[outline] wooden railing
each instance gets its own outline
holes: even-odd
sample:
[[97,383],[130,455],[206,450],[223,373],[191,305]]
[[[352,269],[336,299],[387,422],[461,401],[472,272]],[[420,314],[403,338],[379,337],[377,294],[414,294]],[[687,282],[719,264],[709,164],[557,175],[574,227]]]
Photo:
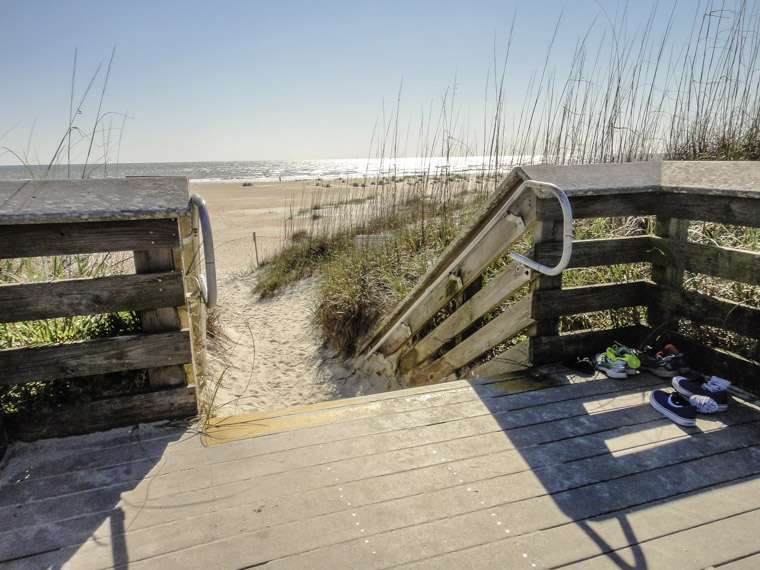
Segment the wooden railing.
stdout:
[[[137,310],[141,324],[140,334],[0,350],[0,385],[10,385],[90,376],[120,371],[147,369],[151,391],[127,397],[94,401],[45,417],[5,416],[9,437],[23,439],[78,433],[148,421],[196,415],[195,368],[202,359],[203,342],[197,335],[202,315],[191,317],[186,300],[186,278],[198,272],[198,235],[193,236],[187,182],[186,178],[134,178],[105,180],[0,182],[0,259],[113,252],[133,252],[134,269],[132,273],[53,281],[0,285],[0,322],[7,323]],[[191,330],[195,332],[196,343],[191,342]]]
[[[685,273],[700,274],[749,285],[760,292],[760,253],[690,242],[687,235],[690,222],[701,221],[760,228],[760,166],[756,163],[664,163],[515,168],[426,276],[363,344],[365,357],[383,357],[402,385],[411,386],[471,376],[495,376],[517,369],[584,356],[592,356],[616,340],[635,347],[674,342],[689,354],[694,368],[752,384],[760,379],[760,308],[716,298],[685,288]],[[524,234],[531,234],[529,257],[550,267],[559,261],[562,249],[562,214],[557,201],[534,194],[525,195],[497,219],[497,213],[525,179],[552,183],[567,192],[575,219],[622,217],[655,217],[653,234],[575,241],[568,269],[628,264],[648,264],[650,279],[563,288],[563,276],[540,275],[518,263],[504,263],[504,256]],[[618,309],[642,307],[643,321],[619,327],[567,332],[560,330],[561,317]],[[700,342],[690,324],[714,327],[710,343]],[[741,335],[748,343],[730,343],[732,351],[726,350],[725,335]]]

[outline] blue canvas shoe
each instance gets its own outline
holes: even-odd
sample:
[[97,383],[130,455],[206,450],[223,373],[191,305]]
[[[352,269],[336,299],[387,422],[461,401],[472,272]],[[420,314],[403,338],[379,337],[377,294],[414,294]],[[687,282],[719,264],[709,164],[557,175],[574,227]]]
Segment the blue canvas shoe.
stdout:
[[710,410],[719,411],[725,411],[728,407],[729,398],[728,387],[731,385],[729,381],[716,376],[712,376],[709,381],[703,383],[689,380],[681,376],[677,376],[672,379],[672,385],[679,393],[688,398],[699,396],[703,396],[714,400],[715,406],[708,406]]
[[671,393],[660,390],[654,390],[650,395],[650,403],[652,407],[679,425],[688,426],[694,426],[696,423],[697,408],[693,405],[681,395],[677,393]]

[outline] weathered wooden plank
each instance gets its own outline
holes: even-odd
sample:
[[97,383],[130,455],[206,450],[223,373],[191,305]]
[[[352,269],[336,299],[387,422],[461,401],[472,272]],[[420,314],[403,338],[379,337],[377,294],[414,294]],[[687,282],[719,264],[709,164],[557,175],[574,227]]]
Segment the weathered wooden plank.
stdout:
[[492,378],[518,371],[527,369],[531,366],[530,361],[530,344],[533,337],[529,337],[513,346],[495,355],[487,361],[476,366],[471,372],[472,376]]
[[69,254],[158,249],[180,246],[178,226],[176,219],[158,219],[105,222],[83,222],[63,224],[0,225],[0,258],[11,258]]
[[[454,266],[450,266],[446,273],[459,279],[461,285],[455,288],[449,280],[443,279],[435,286],[430,287],[420,297],[418,303],[405,314],[400,322],[408,326],[413,335],[430,319],[456,294],[475,279],[519,237],[533,226],[533,210],[530,206],[531,201],[535,201],[535,195],[528,193],[514,204],[514,215],[507,214],[494,224],[490,232],[479,240],[471,253],[463,258]],[[398,341],[392,344],[386,340],[378,349],[385,355],[393,353],[399,346]]]
[[691,243],[677,243],[664,241],[657,246],[668,255],[668,262],[684,270],[737,281],[753,285],[760,285],[760,252],[753,252],[716,246]]
[[[326,454],[332,462],[361,458],[381,452],[419,447],[421,437],[427,442],[439,444],[468,437],[492,439],[503,438],[503,433],[489,415],[455,419],[430,426],[419,412],[431,413],[440,404],[433,395],[443,391],[448,409],[455,410],[466,400],[452,397],[465,390],[470,393],[469,400],[474,402],[498,398],[498,408],[516,416],[524,425],[515,431],[512,441],[515,446],[530,446],[547,442],[553,432],[548,433],[536,426],[530,427],[527,415],[521,415],[521,409],[567,400],[571,391],[574,397],[603,398],[622,394],[626,385],[605,380],[563,385],[519,373],[496,383],[460,382],[407,390],[308,406],[292,411],[293,415],[334,407],[348,407],[352,409],[344,422],[330,422],[294,432],[270,433],[266,438],[222,439],[226,444],[204,447],[205,464],[198,464],[198,448],[192,444],[197,437],[192,430],[179,442],[166,449],[167,441],[177,442],[176,429],[158,429],[140,425],[140,431],[111,438],[110,445],[78,441],[76,448],[62,453],[27,459],[17,471],[6,466],[3,472],[6,479],[16,481],[11,491],[0,494],[0,507],[26,502],[33,497],[34,489],[44,491],[48,497],[80,492],[86,488],[77,479],[77,471],[114,473],[102,479],[116,483],[133,479],[128,470],[123,472],[125,459],[145,459],[154,463],[164,454],[161,475],[175,474],[183,478],[190,469],[205,469],[249,458],[245,472],[240,472],[240,481],[301,469],[310,466],[316,470],[323,465]],[[252,426],[275,420],[291,410],[239,416],[228,420]],[[388,406],[383,424],[365,412],[386,402],[411,402],[415,407]],[[595,416],[583,424],[588,436],[596,431],[608,433],[610,426],[603,416]],[[410,411],[417,416],[418,424],[405,424],[400,430],[395,420],[408,419]],[[218,438],[204,438],[204,444],[214,443]],[[623,406],[627,405],[625,398],[614,399]],[[564,419],[554,417],[555,424],[561,425]],[[642,376],[638,388],[647,387]],[[632,419],[626,416],[625,425],[631,425]],[[470,448],[479,448],[474,439]]]
[[[586,240],[574,240],[572,256],[568,268],[592,267],[596,266],[645,262],[666,261],[665,253],[657,247],[661,245],[661,241],[651,236],[634,236],[621,238]],[[537,255],[546,260],[545,264],[552,266],[559,262],[563,248],[560,243],[545,242],[535,245]]]
[[4,350],[0,352],[0,384],[9,385],[35,381],[45,381],[60,378],[70,378],[126,370],[148,368],[173,364],[183,364],[191,361],[189,331],[177,331],[168,333],[135,335],[75,342],[62,344]]
[[148,219],[189,216],[190,210],[188,192],[188,179],[184,177],[129,177],[125,178],[98,178],[42,180],[0,181],[0,224],[53,223],[61,222],[98,221],[118,222],[127,219]]
[[435,352],[447,342],[454,338],[529,282],[531,276],[530,271],[514,264],[506,268],[423,339],[414,346],[410,351],[403,354],[399,361],[399,369],[403,375],[424,362]]
[[660,290],[653,283],[641,281],[628,283],[597,285],[546,291],[535,291],[533,295],[533,316],[537,319],[547,318],[635,306],[648,306]]
[[[515,201],[508,213],[502,213],[498,222],[497,215],[523,180],[513,170],[505,181],[473,217],[462,232],[443,252],[433,267],[401,302],[362,343],[361,351],[368,350],[378,350],[381,344],[387,345],[382,349],[383,354],[390,354],[402,343],[407,335],[399,335],[398,331],[409,324],[400,322],[412,308],[419,305],[421,296],[428,294],[434,283],[449,276],[460,277],[463,289],[482,272],[471,275],[463,275],[461,256],[483,230],[491,224],[502,225],[509,220],[515,227],[524,224],[526,231],[535,223],[535,209],[533,205],[537,198],[533,192],[528,192]],[[503,243],[502,251],[509,246],[506,238],[502,237]]]
[[[568,268],[590,267],[604,265],[644,262],[649,262],[659,265],[673,265],[684,270],[742,282],[754,285],[760,285],[760,253],[702,244],[673,242],[669,240],[653,236],[636,236],[623,238],[592,240],[578,240],[573,242],[573,253]],[[545,259],[547,264],[554,265],[559,261],[561,254],[561,244],[546,243],[536,245],[537,252]]]
[[[673,438],[695,456],[725,451],[723,444],[729,443],[735,447],[747,444],[747,439],[718,435],[718,448],[699,446],[679,428],[662,418],[650,427],[631,424],[631,412],[651,418],[660,415],[641,403],[641,394],[630,394],[619,402],[604,397],[586,412],[572,418],[573,424],[565,426],[551,419],[532,428],[532,433],[562,439],[555,445],[545,446],[527,442],[517,455],[507,450],[517,440],[522,418],[509,423],[510,432],[495,431],[486,443],[476,430],[476,439],[464,441],[453,432],[452,448],[423,445],[433,431],[443,430],[446,426],[438,423],[424,427],[424,434],[412,430],[417,442],[406,454],[372,455],[348,464],[317,444],[312,451],[301,447],[290,454],[306,458],[315,467],[307,473],[296,463],[290,466],[294,471],[291,478],[282,473],[272,476],[265,476],[261,469],[277,469],[280,457],[271,457],[249,462],[243,467],[233,461],[224,466],[215,460],[208,461],[209,449],[196,449],[189,464],[206,470],[204,479],[206,486],[188,502],[189,490],[183,483],[195,475],[187,470],[167,470],[167,462],[162,462],[158,476],[150,476],[134,490],[113,485],[108,473],[101,474],[111,497],[124,497],[117,509],[124,517],[125,527],[131,533],[127,539],[133,562],[164,551],[156,547],[166,535],[176,537],[172,550],[182,548],[186,544],[204,544],[210,539],[203,532],[216,525],[212,540],[233,534],[235,526],[246,535],[244,543],[275,540],[275,546],[284,544],[276,538],[286,532],[306,529],[298,522],[302,517],[310,529],[314,518],[321,517],[328,531],[336,534],[327,542],[298,543],[299,552],[340,543],[345,529],[339,521],[355,512],[364,521],[377,521],[378,525],[365,527],[372,544],[386,532],[394,532],[410,520],[412,524],[432,522],[431,518],[417,519],[417,523],[407,517],[430,517],[415,507],[415,495],[437,502],[456,502],[452,516],[473,513],[460,527],[466,531],[468,521],[490,517],[490,509],[521,499],[513,494],[519,489],[543,496],[547,490],[529,473],[523,475],[526,462],[533,468],[574,487],[588,485],[587,474],[609,477],[609,468],[628,463],[617,475],[644,465],[651,469],[660,458],[672,462],[683,461],[683,455],[662,444]],[[76,523],[69,518],[61,524],[41,521],[26,527],[33,518],[22,509],[18,512],[21,529],[14,524],[13,532],[36,546],[40,552],[62,546],[66,542],[54,544],[50,541],[62,535],[71,538],[73,528],[93,529],[88,534],[73,535],[72,552],[83,546],[82,556],[92,564],[98,559],[95,541],[107,557],[110,525],[107,516],[114,511],[107,495],[102,501],[79,492],[68,498],[68,505],[91,513],[93,521],[85,525],[78,509]],[[585,438],[564,439],[570,434],[579,436],[589,423],[595,423],[598,430],[609,419],[617,422],[616,431],[602,430],[592,443]],[[28,506],[45,512],[66,513],[65,506],[37,501]],[[569,394],[562,400],[562,407],[583,410],[586,401]],[[447,470],[451,466],[478,495],[468,495]],[[610,452],[625,452],[587,465],[576,460]],[[187,516],[192,516],[199,530],[188,534],[178,529]],[[226,480],[225,473],[233,473],[244,480],[234,487]],[[512,533],[528,538],[530,529],[511,526]],[[350,511],[337,492],[339,485],[352,503]],[[576,388],[603,384],[632,385],[626,382],[589,382]],[[664,451],[652,458],[653,444],[659,444]],[[547,504],[539,501],[535,513],[544,513]],[[492,486],[491,477],[510,476]],[[701,426],[709,429],[721,422],[710,421]],[[365,442],[358,441],[355,450],[366,449]],[[481,526],[476,525],[471,535],[484,532]],[[474,498],[490,501],[481,508]],[[552,465],[570,463],[556,472]],[[324,455],[329,456],[329,462],[314,461]],[[249,534],[265,528],[272,530],[262,534]],[[641,460],[636,459],[637,451],[647,453]],[[81,544],[91,536],[95,543]],[[441,466],[439,457],[445,457],[448,462]],[[342,448],[353,443],[342,439]],[[395,443],[396,437],[388,437],[387,443]],[[100,512],[96,511],[104,502],[108,505]],[[404,431],[394,431],[392,436],[403,435]],[[396,513],[403,518],[393,522]],[[173,481],[162,484],[168,476]],[[440,517],[436,524],[446,524]],[[574,449],[569,455],[562,450]],[[338,475],[341,483],[333,482]],[[251,440],[242,443],[259,444]],[[183,494],[175,497],[179,488]]]
[[57,409],[53,414],[41,416],[39,414],[32,416],[16,414],[7,416],[8,431],[11,438],[22,441],[30,441],[43,438],[65,437],[155,421],[194,417],[197,413],[197,400],[194,386],[180,386],[147,393],[96,401],[76,406]]
[[696,323],[724,329],[746,336],[755,337],[760,331],[760,310],[738,303],[706,296],[692,291],[682,291],[662,286],[659,290],[658,306],[663,305],[667,306],[680,317],[688,319]]
[[[147,333],[167,332],[180,330],[182,328],[178,310],[174,307],[164,307],[155,309],[144,310],[139,313],[143,331]],[[158,250],[134,251],[134,257],[135,269],[138,274],[148,274],[160,272],[171,271],[175,270],[175,258],[173,250],[169,249]],[[149,378],[151,386],[156,387],[186,384],[187,380],[184,367],[180,364],[167,365],[149,369]]]
[[[724,196],[677,192],[665,190],[658,192],[627,193],[623,196],[615,194],[593,195],[569,195],[574,219],[657,215],[663,217],[705,221],[753,227],[760,227],[760,200],[738,196]],[[561,208],[557,202],[546,201],[539,204],[540,210],[537,217],[542,220],[562,220]]]
[[391,329],[395,326],[403,315],[417,300],[424,292],[455,260],[471,240],[489,224],[495,216],[501,205],[508,201],[514,192],[524,179],[520,173],[513,169],[499,185],[496,190],[473,216],[460,233],[446,248],[437,261],[435,267],[428,272],[413,289],[378,326],[372,333],[362,340],[360,352],[371,349],[377,344],[384,335],[393,334]]
[[181,271],[139,275],[121,275],[84,279],[75,279],[17,285],[0,285],[0,322],[12,322],[80,315],[97,314],[167,307],[176,307],[184,304],[184,291]]
[[757,392],[760,378],[760,362],[745,355],[733,353],[719,348],[709,347],[702,343],[683,335],[671,331],[667,331],[656,337],[652,336],[649,344],[663,345],[667,343],[672,343],[688,356],[688,362],[691,369],[710,374],[714,374],[729,379],[735,383],[744,385],[747,389]]
[[657,215],[665,217],[714,222],[725,224],[753,227],[760,227],[760,200],[756,199],[737,196],[710,195],[690,193],[670,193],[657,204]]
[[[531,238],[534,260],[547,266],[547,262],[534,250],[538,244],[548,242],[559,243],[563,241],[564,221],[553,220],[541,221],[537,228],[532,233]],[[562,286],[562,275],[549,276],[539,272],[531,283],[529,289],[531,294],[541,291],[551,291],[560,290]],[[528,332],[528,336],[558,334],[559,328],[559,318],[539,318],[532,312],[535,323]]]
[[[569,196],[574,219],[613,217],[643,216],[654,215],[661,211],[657,204],[663,200],[669,200],[670,196],[662,193],[649,191],[640,193],[626,193],[624,197],[615,194],[593,195],[587,195],[579,196],[571,194]],[[558,201],[540,201],[540,210],[537,217],[542,220],[561,220],[563,215]]]
[[[709,490],[698,489],[677,498],[675,503],[667,499],[633,508],[627,512],[613,512],[584,521],[572,521],[528,535],[508,536],[479,544],[471,548],[453,551],[434,559],[439,568],[489,567],[496,561],[526,560],[546,568],[565,567],[575,563],[593,568],[633,566],[635,560],[646,561],[647,568],[701,568],[717,566],[734,570],[745,568],[754,570],[759,567],[760,557],[742,558],[754,562],[748,565],[723,564],[726,558],[734,560],[753,539],[751,533],[758,523],[744,518],[746,513],[757,517],[758,480],[754,476]],[[722,536],[727,541],[722,549],[716,549],[704,536]],[[430,559],[423,559],[404,567],[410,570],[430,568]],[[716,528],[712,526],[716,520],[729,528]],[[662,553],[669,555],[668,559],[660,557],[660,547]],[[625,525],[626,533],[620,528]]]
[[[507,398],[540,395],[538,408],[549,403],[542,412],[510,404],[509,423],[516,431],[515,439],[505,440],[499,425],[492,422],[489,428],[482,421],[471,426],[466,421],[415,427],[405,430],[394,429],[385,416],[386,433],[318,441],[308,437],[311,432],[329,430],[331,434],[338,428],[337,424],[303,430],[300,435],[307,436],[306,441],[297,435],[287,440],[280,437],[280,444],[295,440],[303,444],[289,449],[280,445],[271,446],[269,453],[261,453],[260,444],[271,437],[240,440],[227,445],[203,449],[204,462],[198,462],[198,446],[182,446],[182,452],[164,453],[160,475],[150,486],[153,505],[160,499],[170,501],[180,487],[185,492],[257,480],[260,492],[265,494],[276,489],[272,484],[299,492],[316,490],[329,483],[333,474],[324,471],[326,453],[330,464],[340,463],[344,468],[344,483],[362,484],[369,478],[393,474],[403,457],[407,473],[413,468],[434,467],[439,464],[439,458],[418,451],[421,441],[434,444],[441,455],[449,460],[465,460],[495,453],[513,453],[516,447],[528,448],[527,453],[538,443],[550,444],[561,431],[545,430],[545,420],[561,426],[568,421],[577,422],[578,406],[567,403],[568,393],[603,399],[607,410],[623,414],[627,426],[636,422],[624,412],[639,398],[635,393],[647,387],[638,385],[635,391],[624,390],[620,383],[591,382],[573,386],[570,390],[539,389],[547,385],[536,378],[536,390],[526,392],[525,382]],[[4,514],[12,512],[18,502],[27,503],[35,489],[46,493],[47,505],[40,505],[48,522],[63,510],[60,505],[71,499],[83,504],[81,493],[87,490],[78,471],[87,477],[94,473],[98,482],[107,481],[109,485],[136,480],[123,463],[128,458],[157,463],[166,444],[161,442],[151,448],[146,441],[146,447],[133,446],[132,454],[122,442],[113,450],[87,451],[76,449],[56,460],[60,468],[50,465],[39,465],[46,475],[43,481],[35,469],[30,475],[11,478],[15,483],[12,488],[25,490],[3,495]],[[539,452],[533,460],[544,464],[577,459],[609,448],[610,424],[603,415],[593,415],[572,431],[577,436],[583,433],[594,440],[593,444],[575,445],[565,440],[551,453]],[[13,518],[16,528],[41,522],[25,512]],[[641,420],[649,422],[660,417],[654,411],[646,410]],[[22,476],[33,462],[27,461],[20,471]],[[403,497],[408,491],[404,485],[397,493]],[[110,462],[102,463],[103,454],[111,455]],[[375,422],[367,417],[355,425]],[[143,436],[138,433],[131,436],[131,443]],[[407,415],[399,415],[397,419],[404,421]],[[684,435],[674,428],[673,434]],[[300,478],[301,484],[291,485]],[[20,473],[17,467],[10,473]],[[489,388],[491,394],[499,389]]]
[[[442,468],[439,457],[445,457],[447,464],[458,466],[470,481],[524,471],[528,456],[532,465],[548,465],[595,455],[608,449],[611,433],[599,423],[594,429],[602,432],[590,443],[565,441],[556,446],[543,447],[528,444],[528,438],[522,438],[526,448],[522,457],[500,430],[485,434],[475,432],[473,437],[465,439],[452,430],[450,442],[436,442],[437,455],[419,447],[420,438],[416,430],[407,449],[392,452],[384,447],[367,456],[344,461],[316,445],[291,451],[288,462],[280,455],[240,463],[208,459],[210,449],[194,450],[189,456],[190,466],[202,469],[206,487],[193,494],[194,501],[182,501],[182,518],[196,516],[201,526],[215,516],[222,534],[227,533],[227,525],[259,498],[282,502],[277,509],[267,509],[255,520],[256,525],[280,526],[295,521],[344,512],[346,505],[337,492],[325,492],[325,485],[335,491],[333,470],[339,471],[343,489],[357,507],[418,495],[423,490],[455,494],[457,489],[448,470]],[[174,468],[162,461],[160,477],[149,477],[133,492],[124,494],[126,504],[121,505],[130,531],[147,530],[168,522],[180,524],[172,508],[178,488],[187,493],[189,489],[186,483],[195,481],[193,470]],[[40,511],[40,517],[32,516],[25,510],[16,514],[13,528],[40,548],[40,544],[48,544],[52,533],[48,532],[37,541],[33,528],[45,528],[59,516],[64,517],[68,505],[81,505],[80,516],[97,510],[104,500],[95,493],[81,493],[74,482],[73,495],[45,502],[36,501],[34,508]],[[605,409],[619,411],[618,421],[631,420],[623,411],[639,398],[630,393],[619,402],[605,399]],[[565,432],[560,428],[549,430],[543,424],[534,426],[532,431],[539,439]],[[585,431],[589,425],[604,419],[604,414],[595,414],[582,423],[574,417],[578,428]],[[141,496],[146,488],[150,489],[150,509],[145,509],[131,496]],[[109,493],[120,492],[109,472],[98,473],[99,479],[109,481]],[[244,485],[232,486],[227,476],[233,476]],[[278,472],[283,460],[289,468],[289,473]],[[397,440],[389,436],[384,442],[393,448]],[[444,430],[445,426],[438,424],[425,433]],[[650,420],[658,414],[646,408],[645,413]],[[671,435],[683,437],[683,433],[674,426]],[[357,442],[356,451],[366,449],[364,442]],[[72,535],[71,528],[78,528],[70,523],[64,535]],[[194,536],[179,533],[188,541],[197,540]],[[324,464],[324,454],[329,454],[330,463]],[[567,402],[560,402],[560,407],[570,408]],[[153,540],[144,532],[146,544]],[[206,460],[199,464],[200,453]],[[515,425],[520,425],[520,418],[515,418]]]
[[[748,435],[733,440],[716,434],[706,437],[683,438],[667,446],[646,445],[617,457],[607,453],[584,460],[532,471],[526,458],[514,455],[504,474],[487,456],[476,462],[449,462],[455,476],[439,463],[428,477],[406,477],[407,482],[415,481],[411,494],[398,499],[373,502],[369,493],[355,505],[353,487],[342,501],[338,489],[346,490],[342,483],[325,483],[321,493],[295,497],[297,490],[281,485],[274,494],[261,495],[257,510],[252,513],[252,504],[235,505],[220,512],[209,511],[151,528],[135,529],[127,525],[126,547],[131,560],[159,568],[169,562],[186,566],[202,560],[214,560],[223,566],[238,567],[255,564],[281,565],[292,568],[313,567],[360,568],[376,552],[379,567],[389,567],[483,544],[485,535],[501,541],[508,533],[516,550],[520,541],[545,530],[623,511],[656,500],[677,500],[692,492],[752,477],[760,466],[760,459]],[[111,533],[118,539],[122,536],[107,524],[66,553],[100,566],[107,565],[112,556]],[[330,513],[314,515],[313,511],[327,504],[335,506]],[[135,502],[127,492],[121,509]],[[431,463],[438,462],[432,453],[424,454]],[[691,526],[681,518],[682,528]],[[302,539],[292,541],[294,532]],[[170,545],[164,538],[171,535]]]
[[531,315],[531,297],[527,296],[514,304],[459,344],[444,354],[429,366],[418,370],[410,380],[408,385],[415,386],[438,382],[456,370],[468,364],[499,344],[508,340],[535,322]]
[[[660,215],[656,217],[655,230],[656,235],[663,240],[666,248],[686,243],[688,235],[689,220]],[[684,271],[675,263],[653,263],[651,271],[652,279],[655,283],[667,287],[680,289],[683,287]],[[659,299],[653,299],[654,303],[648,308],[647,319],[649,325],[654,328],[663,328],[667,327],[673,330],[678,330],[678,320],[676,312],[669,305],[661,303]]]
[[613,329],[567,334],[556,336],[539,336],[531,338],[531,363],[539,364],[562,361],[569,358],[588,356],[590,357],[616,342],[620,342],[631,347],[639,347],[641,343],[650,333],[650,329],[640,325]]

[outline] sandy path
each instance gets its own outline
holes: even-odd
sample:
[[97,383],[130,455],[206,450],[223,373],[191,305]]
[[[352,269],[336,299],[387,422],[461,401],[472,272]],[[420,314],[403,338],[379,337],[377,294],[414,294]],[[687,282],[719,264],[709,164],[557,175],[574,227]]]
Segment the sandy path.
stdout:
[[384,391],[390,387],[385,379],[357,372],[352,365],[331,357],[320,345],[311,324],[315,287],[315,280],[306,280],[291,286],[274,297],[261,300],[252,292],[257,277],[253,269],[253,231],[260,235],[274,235],[283,227],[286,210],[291,209],[294,201],[308,205],[312,200],[329,201],[323,190],[301,182],[256,184],[244,188],[233,184],[199,185],[192,188],[206,199],[212,220],[219,279],[218,316],[224,335],[209,345],[205,392],[215,415],[224,416],[255,411],[272,410]]

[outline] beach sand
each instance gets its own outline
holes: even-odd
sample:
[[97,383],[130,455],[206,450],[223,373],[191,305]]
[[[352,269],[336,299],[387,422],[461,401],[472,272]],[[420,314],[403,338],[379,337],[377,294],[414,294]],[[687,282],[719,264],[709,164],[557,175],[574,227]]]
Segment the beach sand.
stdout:
[[313,205],[335,203],[346,193],[345,185],[316,186],[315,181],[254,183],[244,187],[239,184],[199,184],[191,186],[191,192],[200,194],[206,201],[212,222],[219,290],[217,316],[224,335],[209,344],[205,392],[215,415],[225,416],[256,411],[271,410],[385,391],[390,387],[386,379],[356,370],[353,363],[341,361],[322,348],[311,325],[316,282],[311,279],[292,285],[273,297],[261,300],[253,292],[257,271],[252,233],[256,231],[259,260],[263,260],[279,249],[284,242],[286,219],[308,210]]

